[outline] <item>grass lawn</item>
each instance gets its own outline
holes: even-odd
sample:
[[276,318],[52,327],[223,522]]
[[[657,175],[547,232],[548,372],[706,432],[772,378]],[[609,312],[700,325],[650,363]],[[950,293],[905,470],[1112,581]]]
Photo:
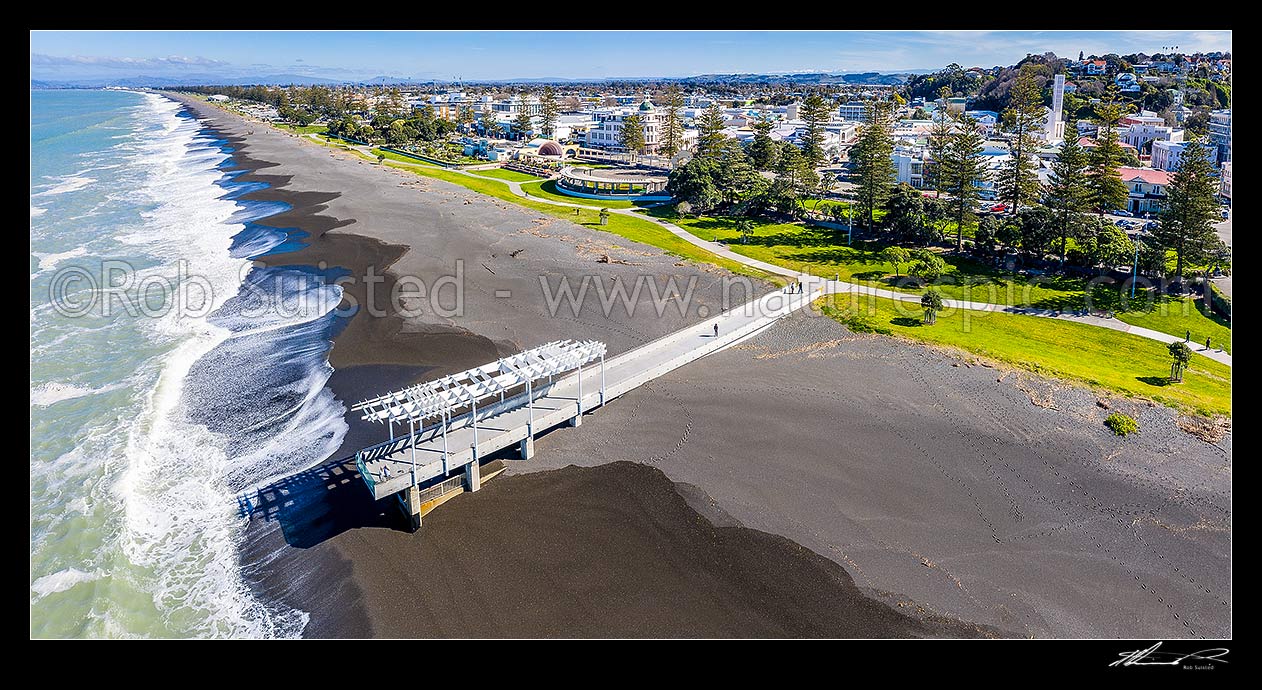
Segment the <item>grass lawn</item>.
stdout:
[[558,192],[554,180],[542,180],[537,177],[534,182],[523,184],[521,188],[532,196],[569,203],[574,203],[591,206],[595,208],[634,208],[644,205],[633,201],[620,199],[616,200],[600,200],[571,196]]
[[579,209],[565,208],[521,198],[512,193],[507,185],[495,180],[478,178],[438,167],[387,162],[387,165],[456,184],[477,192],[537,211],[543,214],[567,220],[597,230],[609,232],[628,239],[657,247],[679,257],[701,263],[719,266],[736,274],[759,278],[783,284],[782,279],[733,261],[724,259],[679,238],[664,228],[648,220],[612,213],[603,227],[599,222],[599,208]]
[[301,126],[285,123],[281,123],[277,122],[272,124],[277,128],[305,135],[308,134],[321,134],[327,131],[327,125],[311,125]]
[[542,180],[539,177],[532,175],[515,171],[498,168],[475,170],[469,172],[481,176],[490,177],[517,182],[528,182]]
[[1207,316],[1199,308],[1196,301],[1189,297],[1182,298],[1168,297],[1149,305],[1136,306],[1130,311],[1116,312],[1115,317],[1130,324],[1182,337],[1190,330],[1192,344],[1199,343],[1203,345],[1207,337],[1211,338],[1212,345],[1217,349],[1220,345],[1230,354],[1231,348],[1231,330],[1228,322],[1217,315]]
[[1046,375],[1079,381],[1125,395],[1147,398],[1180,409],[1206,414],[1231,415],[1231,368],[1194,353],[1182,383],[1168,384],[1171,361],[1166,345],[1137,336],[1076,323],[1013,314],[948,311],[939,314],[935,325],[923,325],[923,313],[917,304],[903,304],[891,299],[848,295],[823,297],[825,313],[857,330],[880,332],[960,349]]
[[[842,280],[920,295],[924,290],[905,276],[906,266],[898,267],[902,277],[896,277],[894,266],[879,257],[883,245],[872,242],[855,241],[850,247],[846,243],[846,232],[798,223],[771,223],[756,221],[753,236],[743,245],[733,219],[700,217],[673,220],[676,224],[702,239],[726,241],[731,250],[751,257],[828,278],[839,275]],[[947,298],[964,298],[969,291],[974,301],[1052,308],[1065,304],[1082,302],[1084,293],[1082,280],[1053,278],[1031,284],[1024,277],[1007,274],[966,257],[942,255],[947,265],[943,275],[936,287]],[[959,283],[970,279],[978,283],[970,289]]]
[[[842,280],[919,295],[925,290],[905,277],[906,265],[898,268],[903,278],[895,277],[895,266],[881,259],[879,254],[884,245],[857,241],[851,246],[846,246],[846,232],[798,223],[777,224],[755,221],[754,235],[743,245],[734,221],[724,218],[699,217],[673,220],[676,224],[704,240],[723,239],[734,252],[828,278],[839,275]],[[1083,279],[1067,277],[1028,277],[1005,272],[967,257],[943,255],[947,266],[936,288],[946,297],[960,299],[968,296],[974,301],[1048,309],[1075,310],[1085,307],[1086,283]],[[1098,285],[1093,290],[1095,308],[1113,310],[1116,318],[1127,323],[1182,337],[1190,328],[1194,341],[1203,343],[1207,336],[1229,348],[1230,326],[1225,320],[1205,316],[1190,299],[1167,298],[1156,300],[1152,305],[1138,298],[1130,311],[1122,311],[1122,286]],[[663,208],[660,215],[671,213]]]

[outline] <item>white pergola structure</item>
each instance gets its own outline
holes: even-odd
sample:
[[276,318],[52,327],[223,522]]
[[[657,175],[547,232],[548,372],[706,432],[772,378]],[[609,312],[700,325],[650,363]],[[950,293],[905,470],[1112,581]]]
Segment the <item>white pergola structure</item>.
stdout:
[[[477,462],[477,403],[496,397],[502,402],[507,391],[524,386],[529,410],[528,437],[534,439],[534,381],[555,376],[574,369],[578,369],[578,416],[582,416],[582,366],[599,358],[601,369],[600,403],[605,403],[604,359],[607,349],[603,341],[556,341],[503,358],[495,362],[363,401],[352,406],[352,410],[360,411],[362,419],[388,425],[391,439],[395,438],[393,425],[407,423],[409,436],[414,436],[424,429],[425,419],[440,418],[442,427],[444,472],[448,472],[447,430],[453,411],[470,407],[474,439],[474,461]],[[413,482],[416,470],[416,442],[411,447]]]

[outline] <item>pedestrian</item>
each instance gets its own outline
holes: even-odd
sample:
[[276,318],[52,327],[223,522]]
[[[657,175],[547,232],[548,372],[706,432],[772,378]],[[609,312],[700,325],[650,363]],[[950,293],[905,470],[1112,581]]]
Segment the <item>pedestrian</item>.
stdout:
[[1208,350],[1211,348],[1211,338],[1207,337],[1205,349]]
[[1185,343],[1191,342],[1190,341],[1190,328],[1186,333],[1185,339]]
[[719,327],[717,323],[717,321],[713,326],[713,331],[714,337],[717,337],[719,333]]
[[389,479],[390,477],[390,471],[388,466],[384,466],[382,471],[382,475],[384,479]]

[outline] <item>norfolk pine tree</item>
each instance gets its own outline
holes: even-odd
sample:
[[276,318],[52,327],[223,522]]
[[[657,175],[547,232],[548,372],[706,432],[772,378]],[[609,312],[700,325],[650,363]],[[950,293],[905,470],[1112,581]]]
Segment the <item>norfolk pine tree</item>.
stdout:
[[[1078,216],[1088,201],[1087,153],[1079,144],[1075,135],[1070,135],[1062,144],[1057,159],[1052,165],[1047,194],[1047,205],[1053,212],[1060,240],[1060,261],[1063,266],[1066,259],[1067,239],[1073,235]],[[1072,120],[1066,124],[1066,131],[1076,131],[1075,124]]]
[[865,220],[866,227],[870,230],[875,226],[874,216],[875,210],[883,206],[889,196],[896,174],[892,159],[893,141],[890,129],[890,103],[873,102],[868,105],[867,122],[850,154],[853,163],[858,191],[859,216]]
[[964,113],[959,120],[960,131],[952,135],[944,166],[945,190],[953,196],[951,206],[957,226],[957,252],[963,251],[962,236],[965,220],[972,215],[974,206],[980,195],[979,183],[987,180],[988,172],[982,154],[984,150],[984,139],[972,117]]
[[549,85],[544,87],[541,98],[541,122],[540,129],[543,137],[552,138],[554,134],[557,117],[559,113],[559,106],[556,99],[553,87]]
[[684,133],[682,110],[684,102],[680,89],[677,85],[671,85],[666,92],[666,98],[663,110],[663,128],[661,142],[660,153],[668,157],[673,156],[683,149],[683,131]]
[[1124,106],[1116,100],[1116,87],[1110,86],[1105,97],[1096,108],[1095,119],[1099,127],[1097,134],[1097,145],[1088,156],[1089,174],[1088,181],[1089,197],[1092,207],[1101,215],[1108,211],[1122,208],[1127,203],[1128,191],[1117,170],[1123,161],[1122,149],[1118,141],[1118,124],[1124,112]]
[[1011,91],[1009,106],[1004,113],[1004,120],[1012,134],[1011,149],[1012,155],[999,172],[998,187],[999,199],[1010,203],[1012,215],[1016,215],[1023,203],[1034,203],[1039,194],[1039,181],[1037,175],[1037,159],[1032,155],[1036,144],[1032,133],[1040,127],[1043,114],[1042,97],[1033,65],[1028,63],[1022,66]]
[[1218,218],[1218,206],[1216,200],[1218,185],[1215,168],[1206,156],[1205,147],[1195,136],[1186,143],[1175,172],[1168,186],[1165,206],[1160,215],[1159,226],[1152,234],[1156,244],[1164,250],[1173,251],[1176,256],[1175,280],[1181,281],[1186,262],[1205,262],[1220,242],[1213,224]]

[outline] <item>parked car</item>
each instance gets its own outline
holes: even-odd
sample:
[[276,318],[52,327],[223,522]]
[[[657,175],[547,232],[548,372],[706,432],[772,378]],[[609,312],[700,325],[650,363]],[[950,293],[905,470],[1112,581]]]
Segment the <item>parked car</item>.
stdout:
[[1125,217],[1133,217],[1133,214],[1128,211],[1119,209],[1109,212],[1112,215],[1120,216]]
[[1227,220],[1230,218],[1230,214],[1229,210],[1225,209],[1224,208],[1221,212],[1221,217],[1223,220]]
[[990,211],[997,213],[1002,213],[1006,211],[1006,205],[1001,203],[1002,204],[997,204],[991,207]]
[[1155,221],[1149,221],[1144,226],[1144,230],[1152,231],[1158,227],[1158,223]]

